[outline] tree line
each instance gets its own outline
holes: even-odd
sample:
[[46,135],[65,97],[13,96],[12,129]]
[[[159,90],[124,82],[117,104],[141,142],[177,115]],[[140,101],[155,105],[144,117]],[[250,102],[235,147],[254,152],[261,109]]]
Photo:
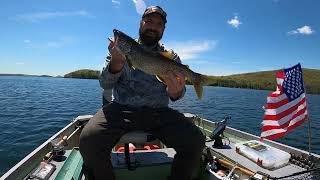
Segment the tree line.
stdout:
[[[231,75],[227,76],[213,76],[217,81],[209,85],[211,86],[229,87],[234,88],[244,88],[262,90],[267,90],[276,91],[276,70],[274,71],[265,71],[249,73]],[[304,84],[307,93],[312,94],[320,94],[320,70],[314,69],[303,69]],[[87,69],[83,69],[79,70],[64,75],[65,78],[94,79],[98,79],[100,75],[100,71]],[[187,84],[191,84],[188,81]]]

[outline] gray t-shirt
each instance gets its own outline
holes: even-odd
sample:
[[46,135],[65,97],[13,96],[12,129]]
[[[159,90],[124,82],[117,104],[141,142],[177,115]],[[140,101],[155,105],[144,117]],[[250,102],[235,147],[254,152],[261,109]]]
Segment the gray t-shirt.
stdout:
[[[109,64],[107,64],[105,68],[103,68],[99,81],[100,81],[100,86],[106,91],[112,91],[112,101],[120,104],[132,106],[137,107],[153,107],[151,108],[167,107],[169,103],[169,97],[166,90],[166,85],[158,80],[156,76],[147,74],[140,70],[130,68],[126,62],[124,66],[120,73],[113,74],[109,72]],[[159,52],[168,51],[172,53],[172,59],[180,63],[182,62],[179,57],[176,53],[171,50],[166,49],[163,44],[159,44],[151,48],[147,47],[145,48],[153,52]],[[179,99],[185,94],[185,88],[182,95]]]

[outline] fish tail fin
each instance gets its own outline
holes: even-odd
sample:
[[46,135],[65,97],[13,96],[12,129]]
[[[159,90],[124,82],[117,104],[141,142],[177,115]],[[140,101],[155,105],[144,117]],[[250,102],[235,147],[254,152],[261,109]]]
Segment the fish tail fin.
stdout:
[[201,99],[202,97],[203,91],[203,87],[201,79],[201,76],[197,76],[199,77],[196,77],[194,83],[193,81],[194,88],[196,92],[198,99]]
[[194,82],[193,81],[194,88],[196,92],[198,99],[202,99],[203,93],[203,85],[206,85],[207,77],[207,76],[201,74],[197,74],[195,77]]
[[199,75],[195,77],[194,82],[193,81],[194,88],[196,92],[198,99],[201,99],[203,94],[203,86],[206,85],[213,85],[217,83],[217,79],[219,78],[212,76],[208,76],[199,74]]

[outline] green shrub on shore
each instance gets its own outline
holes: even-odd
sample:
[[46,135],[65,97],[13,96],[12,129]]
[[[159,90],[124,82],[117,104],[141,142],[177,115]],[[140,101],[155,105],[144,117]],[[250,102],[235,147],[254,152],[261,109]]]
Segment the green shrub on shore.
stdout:
[[[270,90],[274,91],[276,88],[276,74],[277,70],[273,71],[268,71],[248,73],[231,75],[227,76],[220,76],[215,84],[211,85],[218,86],[228,87],[241,88],[255,89],[262,90]],[[306,92],[312,94],[320,94],[320,70],[312,69],[303,69],[303,75]]]
[[63,76],[65,77],[63,78],[70,78],[87,79],[98,79],[100,74],[100,71],[85,69],[81,69],[83,70],[78,70],[67,74]]

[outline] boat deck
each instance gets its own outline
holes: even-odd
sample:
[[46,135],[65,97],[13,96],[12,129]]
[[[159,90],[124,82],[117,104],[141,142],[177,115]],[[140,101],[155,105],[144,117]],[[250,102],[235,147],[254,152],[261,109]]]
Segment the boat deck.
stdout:
[[225,148],[221,149],[212,147],[213,143],[215,142],[207,142],[206,145],[208,147],[215,152],[231,161],[235,161],[241,166],[245,167],[250,170],[254,172],[255,172],[259,171],[269,175],[272,177],[281,177],[306,170],[306,169],[300,167],[296,165],[290,163],[284,166],[274,170],[269,170],[262,167],[261,167],[254,162],[236,152],[235,143],[231,141],[227,148]]
[[[13,180],[22,179],[26,180],[26,177],[36,171],[38,167],[43,167],[41,162],[46,154],[52,150],[52,146],[51,141],[67,136],[68,145],[65,147],[66,151],[64,158],[57,161],[53,160],[49,163],[56,168],[53,173],[50,179],[62,180],[69,179],[79,179],[83,180],[82,166],[83,162],[81,155],[78,148],[79,144],[79,137],[83,126],[91,116],[79,116],[68,125],[50,138],[18,163],[5,174],[0,179]],[[136,179],[144,179],[161,180],[166,179],[170,172],[172,162],[175,152],[172,148],[165,148],[154,150],[138,150],[130,154],[133,170],[128,170],[126,161],[123,153],[112,152],[111,157],[112,162],[117,180]],[[236,167],[233,165],[244,167],[241,171],[245,172],[248,169],[254,172],[260,172],[272,177],[281,177],[304,171],[305,169],[290,163],[278,169],[270,170],[260,167],[256,163],[237,153],[234,145],[239,142],[251,140],[258,140],[259,137],[228,127],[226,127],[225,134],[231,141],[228,148],[223,149],[213,148],[214,142],[207,142],[206,145],[217,158],[227,160],[233,163],[231,166]],[[215,127],[215,123],[204,119],[201,119],[197,116],[190,116],[190,119],[208,136]],[[272,141],[266,140],[271,146],[296,155],[309,157],[307,152]],[[319,169],[314,169],[315,171],[302,174],[294,177],[294,179],[319,179],[320,175]],[[200,180],[207,180],[211,174],[208,173],[203,163],[199,170]],[[313,160],[318,168],[320,156],[313,153]],[[44,171],[47,170],[45,165]]]

